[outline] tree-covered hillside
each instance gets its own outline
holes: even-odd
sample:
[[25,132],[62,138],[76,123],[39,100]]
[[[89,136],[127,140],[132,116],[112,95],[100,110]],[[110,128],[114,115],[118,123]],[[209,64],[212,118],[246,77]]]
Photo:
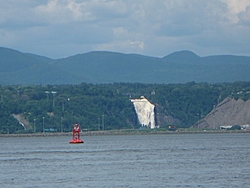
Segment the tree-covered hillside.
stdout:
[[11,49],[0,47],[0,85],[23,85],[27,84],[32,85],[45,85],[49,84],[53,85],[66,84],[79,84],[83,82],[87,83],[102,84],[118,82],[131,83],[159,84],[163,83],[167,84],[172,83],[200,82],[215,83],[243,81],[250,81],[250,76],[249,72],[250,66],[250,57],[245,56],[223,55],[201,57],[190,51],[185,51],[175,52],[162,58],[146,56],[137,54],[128,54],[103,51],[95,51],[58,59],[52,59],[34,54],[24,53]]
[[[84,83],[77,85],[57,85],[35,86],[0,86],[0,94],[1,98],[0,103],[0,133],[43,132],[43,126],[46,131],[70,131],[72,124],[77,122],[81,124],[83,129],[93,130],[130,129],[136,129],[140,127],[133,105],[129,99],[144,96],[156,106],[156,118],[157,124],[161,127],[166,127],[171,124],[180,127],[189,127],[194,124],[197,120],[208,113],[220,102],[225,98],[229,96],[246,100],[250,98],[250,83],[246,82],[224,83],[220,84],[196,83],[193,82],[184,84],[147,84],[135,83],[93,84]],[[24,127],[14,118],[13,114],[18,114],[27,122]],[[167,118],[163,119],[160,117],[172,117],[171,121]]]

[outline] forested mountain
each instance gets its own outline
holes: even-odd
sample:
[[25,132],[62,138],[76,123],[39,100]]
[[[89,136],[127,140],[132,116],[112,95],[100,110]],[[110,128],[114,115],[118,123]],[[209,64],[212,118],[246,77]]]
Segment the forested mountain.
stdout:
[[96,130],[104,128],[101,122],[105,122],[105,129],[128,129],[139,128],[136,114],[132,104],[129,99],[144,96],[156,106],[156,123],[161,127],[172,125],[179,127],[189,127],[196,123],[198,119],[207,114],[220,102],[227,97],[246,100],[250,98],[250,57],[228,55],[201,57],[190,51],[175,52],[162,58],[151,57],[135,54],[126,54],[110,52],[91,52],[60,59],[55,59],[28,53],[24,53],[14,50],[0,47],[0,133],[10,133],[33,132],[36,126],[36,131],[41,132],[43,125],[47,129],[70,131],[72,123],[79,122],[83,129]]
[[174,83],[201,82],[216,83],[242,81],[250,81],[250,57],[241,56],[225,55],[201,57],[189,51],[185,51],[175,52],[162,58],[151,57],[135,54],[126,54],[120,53],[99,51],[80,54],[60,59],[53,59],[33,54],[25,53],[6,48],[0,47],[0,84],[6,85],[27,84],[25,85],[33,84],[37,85],[42,84],[79,84],[83,82],[88,83],[113,83],[117,82],[132,83],[150,83],[148,84]]
[[[250,99],[250,82],[240,82],[215,84],[190,82],[185,84],[153,84],[131,83],[95,84],[82,83],[77,85],[72,85],[20,86],[16,85],[12,86],[0,86],[0,133],[14,133],[33,132],[35,126],[37,132],[42,132],[43,128],[61,131],[70,131],[72,124],[77,122],[81,124],[83,129],[93,130],[130,129],[136,129],[140,127],[133,105],[129,99],[144,96],[155,105],[156,123],[161,127],[165,128],[170,125],[174,125],[178,127],[189,127],[196,123],[199,119],[206,115],[216,106],[227,97],[246,100]],[[18,115],[27,122],[22,122],[24,127],[14,118],[13,114]]]

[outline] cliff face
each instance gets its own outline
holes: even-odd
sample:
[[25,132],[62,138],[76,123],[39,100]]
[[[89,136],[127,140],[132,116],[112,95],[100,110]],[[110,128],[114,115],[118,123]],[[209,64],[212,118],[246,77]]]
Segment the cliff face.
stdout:
[[230,98],[226,98],[219,104],[207,115],[203,118],[198,121],[193,127],[206,128],[219,129],[221,125],[222,126],[233,125],[245,125],[250,124],[250,100],[245,101],[241,99],[236,100]]
[[18,121],[24,128],[24,130],[28,130],[33,128],[30,124],[27,119],[24,118],[22,114],[12,114],[14,118],[18,120]]
[[155,111],[156,125],[160,127],[168,127],[170,125],[180,125],[183,123],[180,120],[175,118],[167,113],[167,110],[162,107],[161,105],[157,104],[155,104]]

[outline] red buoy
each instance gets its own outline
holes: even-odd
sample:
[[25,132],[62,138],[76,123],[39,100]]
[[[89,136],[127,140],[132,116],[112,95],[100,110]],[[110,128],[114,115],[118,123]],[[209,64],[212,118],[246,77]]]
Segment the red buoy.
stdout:
[[72,141],[71,139],[69,143],[74,144],[84,143],[83,140],[80,139],[80,133],[81,129],[80,128],[80,124],[76,123],[78,124],[73,124],[72,127],[73,127],[72,134]]

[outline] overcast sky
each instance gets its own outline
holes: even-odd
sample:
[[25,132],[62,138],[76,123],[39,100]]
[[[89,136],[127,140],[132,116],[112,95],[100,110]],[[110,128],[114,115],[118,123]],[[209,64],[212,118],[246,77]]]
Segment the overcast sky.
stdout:
[[91,51],[112,51],[126,53],[134,53],[151,56],[162,57],[176,51],[187,50],[193,51],[200,56],[204,56],[222,54],[245,55],[250,56],[250,0],[0,0],[0,46],[11,48],[24,52],[28,52],[53,58],[60,58]]

